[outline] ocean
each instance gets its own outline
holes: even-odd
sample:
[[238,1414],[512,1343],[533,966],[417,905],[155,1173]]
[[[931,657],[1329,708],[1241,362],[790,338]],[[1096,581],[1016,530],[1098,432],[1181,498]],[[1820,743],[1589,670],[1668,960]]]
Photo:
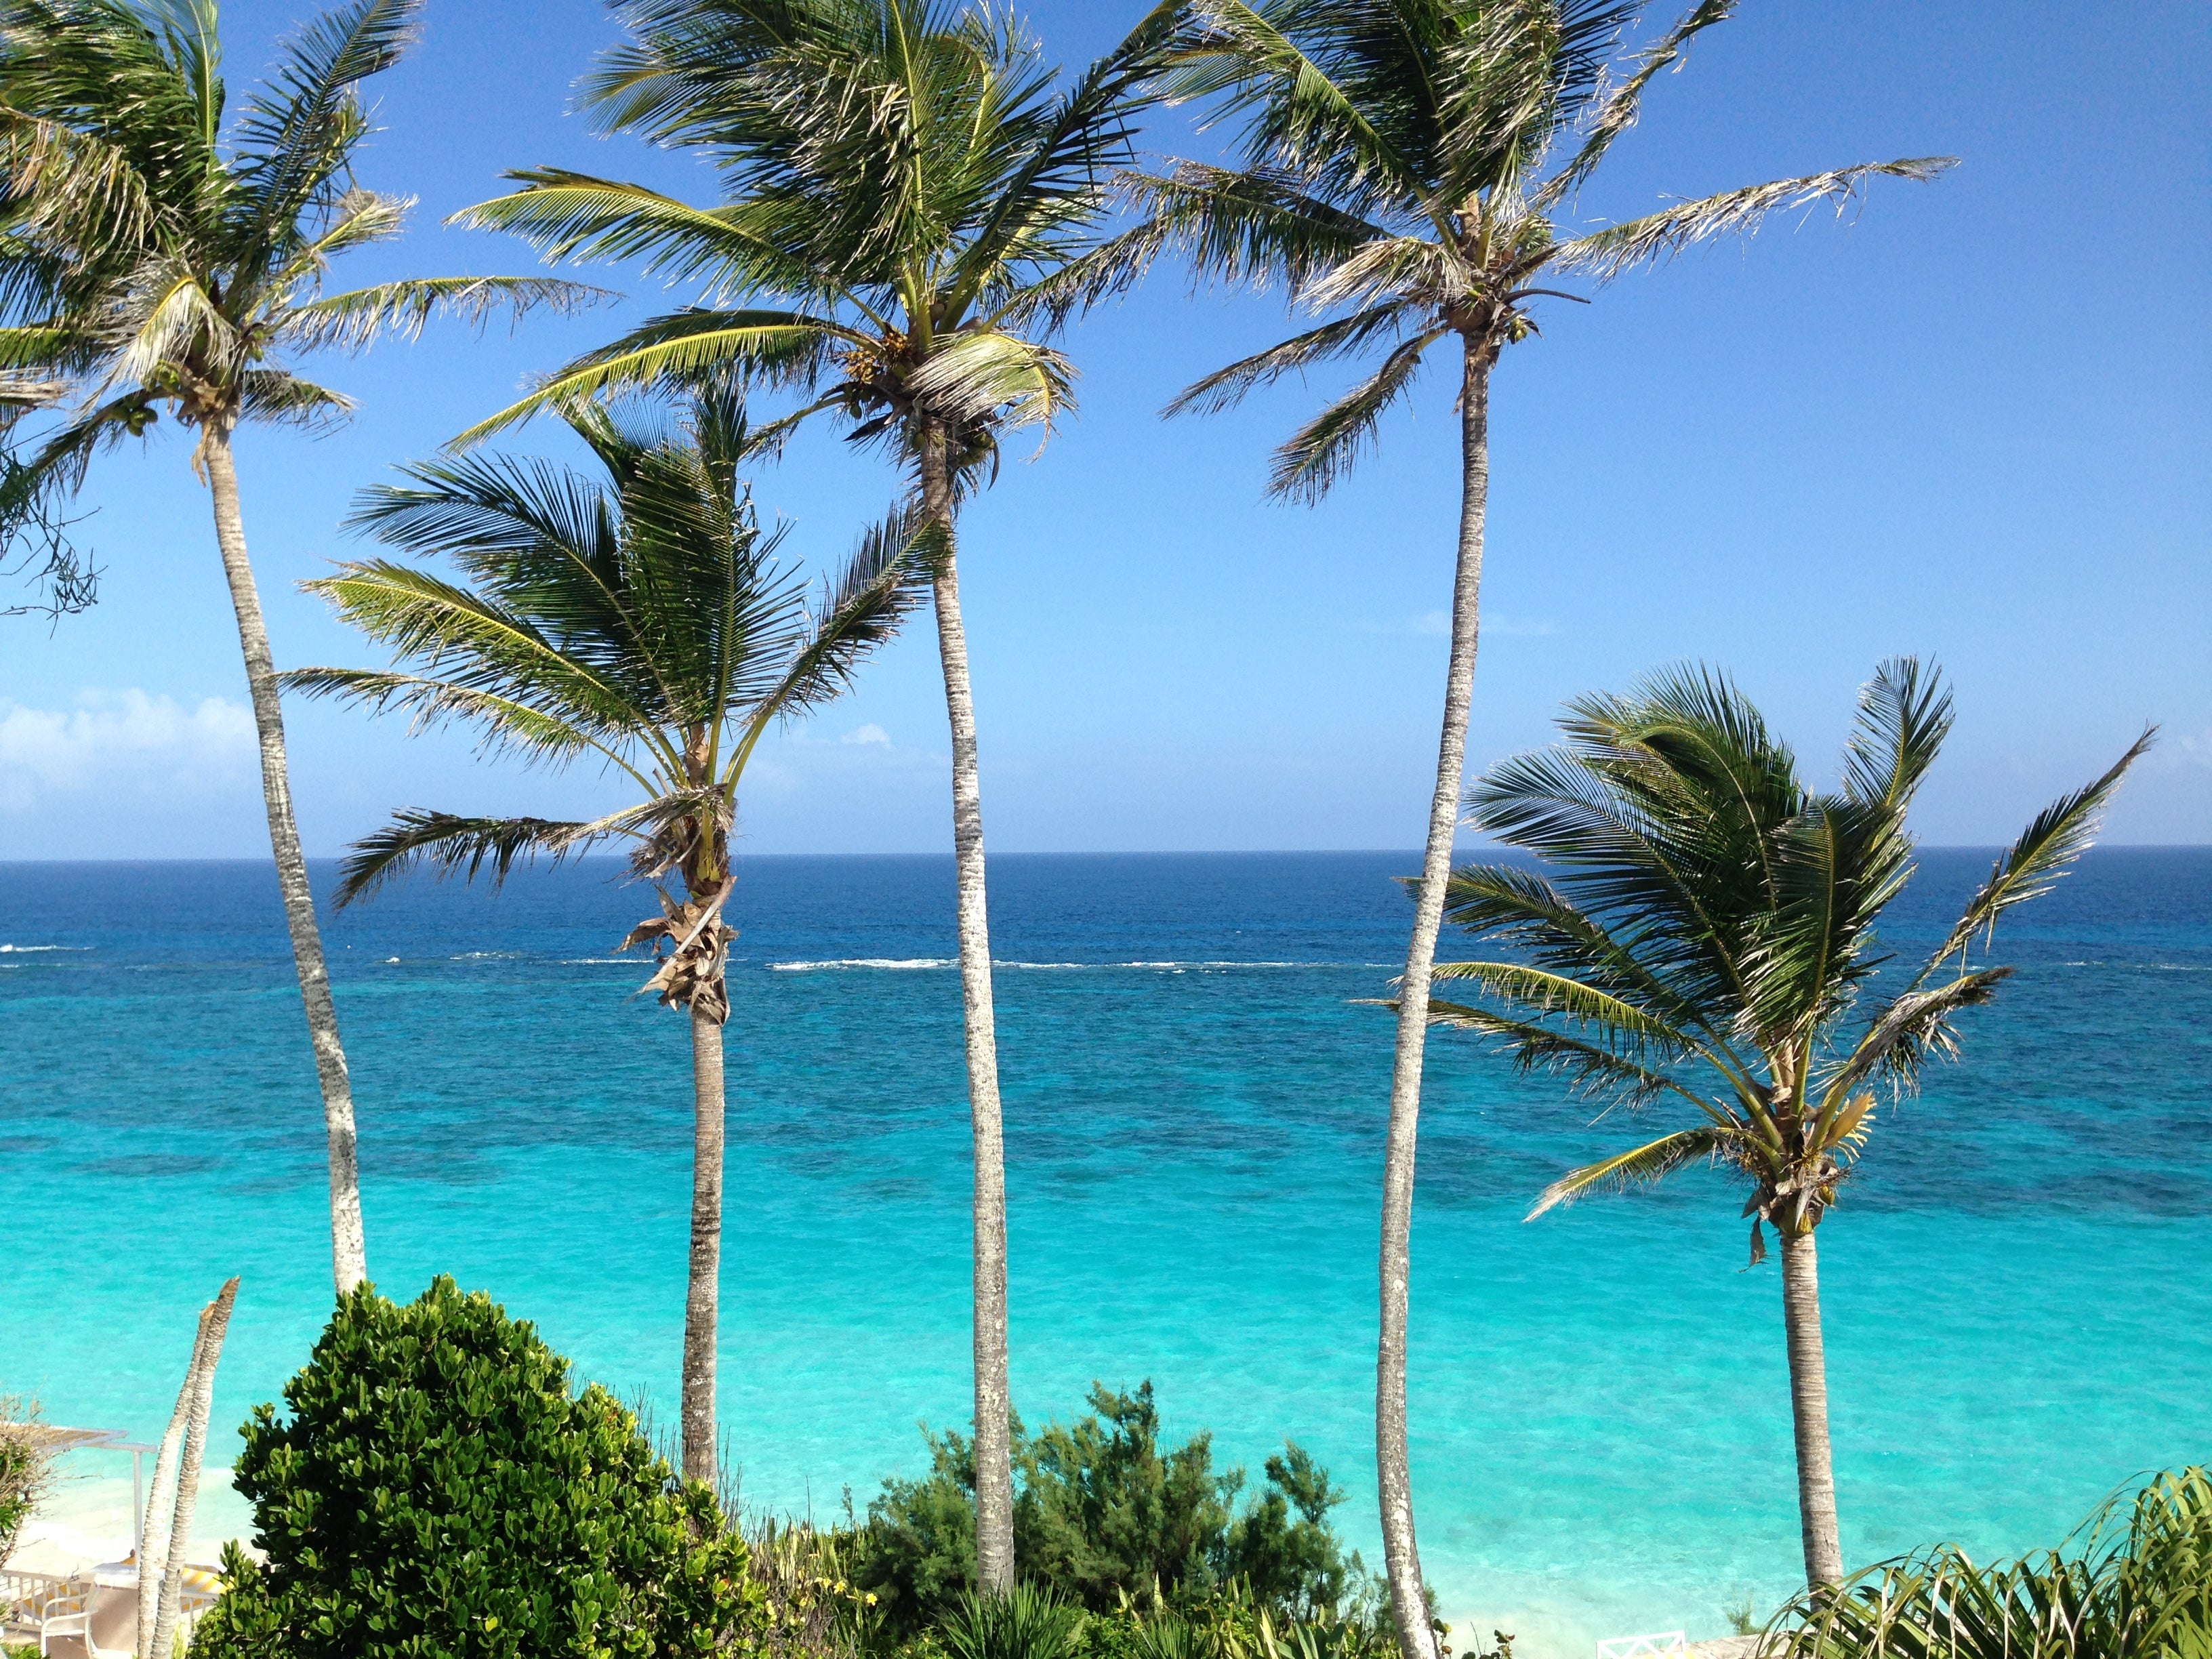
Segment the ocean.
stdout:
[[[1402,953],[1409,854],[994,857],[992,894],[1009,1160],[1014,1396],[1030,1423],[1079,1413],[1090,1383],[1154,1383],[1170,1436],[1212,1429],[1218,1455],[1251,1470],[1287,1437],[1315,1453],[1348,1492],[1340,1527],[1378,1565],[1370,1444],[1376,1249],[1391,1023],[1376,1008]],[[2103,849],[1998,935],[2019,975],[1964,1023],[1965,1057],[1879,1120],[1867,1158],[1820,1236],[1833,1431],[1845,1552],[1854,1565],[1945,1538],[1985,1556],[2053,1543],[2108,1492],[2147,1469],[2212,1460],[2212,849]],[[1498,1626],[1536,1659],[1638,1630],[1724,1634],[1728,1607],[1772,1608],[1801,1572],[1777,1267],[1748,1268],[1739,1194],[1711,1174],[1522,1223],[1532,1196],[1559,1171],[1661,1121],[1589,1122],[1590,1109],[1455,1035],[1431,1040],[1413,1243],[1413,1451],[1425,1566],[1461,1646]],[[329,1311],[329,1257],[321,1116],[270,868],[255,863],[0,864],[0,1162],[8,1211],[0,1271],[0,1393],[36,1394],[49,1420],[158,1437],[182,1372],[196,1310],[232,1273],[244,1280],[216,1397],[219,1426],[278,1395]],[[926,1461],[918,1425],[966,1425],[969,1146],[948,858],[745,859],[736,902],[720,1405],[750,1507],[831,1516]],[[635,994],[646,971],[610,947],[652,902],[603,862],[517,877],[501,894],[422,883],[330,919],[326,935],[359,1105],[369,1265],[380,1288],[409,1298],[438,1272],[490,1292],[596,1379],[674,1415],[690,1187],[685,1022]],[[1936,938],[1991,854],[1929,850],[1887,935],[1905,955]],[[127,1459],[83,1454],[71,1514],[122,1513]],[[243,1505],[221,1493],[210,1527],[244,1528]]]

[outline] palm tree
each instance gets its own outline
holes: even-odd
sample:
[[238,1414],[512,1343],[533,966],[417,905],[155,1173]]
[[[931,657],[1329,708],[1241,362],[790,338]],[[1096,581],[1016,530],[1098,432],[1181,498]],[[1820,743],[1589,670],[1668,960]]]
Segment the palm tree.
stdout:
[[587,86],[605,127],[708,151],[722,167],[727,199],[706,210],[634,185],[550,168],[514,174],[526,187],[460,216],[531,238],[550,258],[642,258],[650,271],[703,285],[704,303],[653,319],[552,374],[536,392],[463,435],[468,442],[551,403],[714,367],[806,396],[764,439],[823,412],[842,418],[853,439],[886,445],[947,545],[933,595],[951,744],[958,939],[974,1149],[974,1342],[978,1581],[987,1595],[1014,1583],[1004,1171],[975,720],[952,533],[961,501],[996,471],[1003,433],[1050,424],[1071,404],[1072,365],[1046,342],[1082,296],[1081,261],[1109,204],[1111,170],[1131,159],[1132,124],[1176,23],[1180,0],[1166,0],[1066,90],[1011,14],[925,0],[632,0],[621,8],[636,38]]
[[368,127],[356,85],[398,61],[421,0],[361,0],[308,25],[288,43],[276,72],[224,131],[216,0],[0,0],[0,400],[17,420],[31,410],[61,410],[59,425],[9,467],[6,505],[15,523],[81,486],[94,453],[153,427],[162,406],[198,437],[191,465],[209,489],[256,720],[268,824],[324,1102],[329,1148],[334,1279],[341,1294],[366,1277],[352,1096],[289,790],[279,696],[241,520],[232,434],[250,421],[314,430],[343,418],[351,402],[283,366],[283,356],[327,347],[358,350],[386,331],[411,335],[440,312],[481,322],[493,308],[568,307],[597,292],[539,277],[404,280],[331,295],[321,290],[334,256],[398,234],[409,203],[355,185],[351,157]]
[[1387,1146],[1379,1262],[1380,1318],[1376,1412],[1380,1513],[1392,1604],[1408,1659],[1432,1654],[1415,1536],[1405,1421],[1410,1229],[1429,979],[1457,823],[1476,658],[1489,472],[1490,378],[1504,348],[1535,332],[1533,301],[1570,295],[1542,285],[1559,275],[1604,283],[1725,232],[1750,232],[1769,212],[1828,200],[1841,207],[1875,173],[1925,180],[1952,163],[1943,157],[1858,165],[1678,203],[1629,222],[1593,230],[1566,222],[1575,196],[1637,116],[1651,78],[1680,60],[1691,38],[1730,15],[1734,0],[1702,0],[1655,45],[1621,61],[1620,41],[1639,0],[1194,0],[1191,27],[1178,52],[1177,94],[1215,98],[1245,122],[1240,168],[1188,163],[1127,181],[1146,219],[1086,264],[1087,298],[1121,287],[1165,249],[1188,250],[1201,274],[1258,287],[1280,283],[1294,307],[1328,317],[1316,326],[1205,377],[1171,404],[1170,412],[1225,410],[1255,389],[1330,360],[1380,356],[1372,373],[1296,432],[1276,453],[1271,494],[1317,501],[1377,438],[1383,414],[1410,394],[1430,347],[1455,349],[1462,453],[1461,508],[1443,719],[1424,861],[1401,987]]
[[783,535],[762,533],[737,469],[754,443],[734,392],[708,389],[693,394],[679,431],[580,406],[567,416],[605,469],[604,483],[545,462],[472,455],[410,467],[411,483],[369,491],[350,520],[398,550],[451,558],[468,580],[459,585],[388,559],[352,562],[305,586],[399,659],[391,671],[303,668],[281,677],[287,689],[412,714],[416,728],[457,720],[478,728],[488,749],[560,764],[594,757],[635,786],[635,803],[591,822],[489,817],[410,810],[353,849],[337,900],[343,906],[419,865],[502,880],[517,858],[564,858],[612,839],[634,842],[629,867],[640,878],[679,877],[682,897],[661,891],[662,913],[639,924],[623,945],[668,947],[647,987],[690,1017],[696,1158],[680,1407],[684,1474],[711,1485],[716,1478],[715,1385],[725,1104],[722,1026],[729,1013],[724,957],[733,933],[720,920],[736,884],[729,847],[744,768],[769,726],[830,702],[925,593],[936,571],[939,533],[908,514],[874,531],[811,609],[803,580],[776,557]]
[[1908,976],[1894,976],[1875,928],[1915,868],[1906,813],[1952,723],[1952,701],[1936,673],[1906,658],[1884,664],[1863,693],[1838,792],[1815,793],[1800,781],[1794,757],[1732,683],[1705,670],[1656,676],[1626,696],[1594,696],[1570,703],[1562,747],[1502,762],[1469,792],[1474,827],[1543,859],[1553,876],[1503,865],[1465,866],[1452,873],[1446,911],[1452,922],[1511,948],[1511,960],[1441,963],[1436,978],[1469,983],[1486,1003],[1431,1002],[1427,1019],[1496,1038],[1522,1070],[1553,1070],[1584,1095],[1633,1109],[1666,1102],[1685,1109],[1686,1127],[1567,1174],[1543,1192],[1529,1218],[1588,1194],[1645,1184],[1695,1164],[1723,1167],[1747,1186],[1752,1263],[1765,1257],[1764,1226],[1778,1236],[1806,1573],[1813,1588],[1840,1583],[1843,1569],[1828,1435],[1815,1234],[1869,1144],[1879,1091],[1914,1092],[1926,1061],[1956,1054],[1958,1012],[1990,1001],[2011,969],[1977,959],[2002,912],[2046,892],[2091,842],[2101,810],[2152,736],[2148,731],[2100,779],[2045,808],[2000,860],[1939,946]]

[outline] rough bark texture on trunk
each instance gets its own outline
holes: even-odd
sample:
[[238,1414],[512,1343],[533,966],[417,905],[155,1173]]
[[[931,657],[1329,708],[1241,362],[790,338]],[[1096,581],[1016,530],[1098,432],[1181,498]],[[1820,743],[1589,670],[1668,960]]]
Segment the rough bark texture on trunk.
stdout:
[[[186,1564],[210,1422],[214,1380],[240,1282],[235,1276],[226,1283],[216,1301],[203,1311],[193,1367],[185,1386],[191,1410],[178,1481],[174,1515],[166,1556],[154,1566],[159,1576],[159,1601],[149,1643],[143,1651],[143,1659],[166,1658],[171,1652],[181,1604],[182,1570]],[[142,1559],[140,1566],[142,1619],[148,1564]]]
[[945,433],[933,423],[924,433],[921,459],[924,512],[948,538],[945,564],[934,585],[934,604],[951,733],[958,936],[975,1162],[973,1287],[977,1574],[981,1594],[1003,1595],[1014,1586],[1008,1356],[1007,1257],[1002,1124],[998,1077],[975,721],[956,564],[951,544],[955,514]]
[[695,1007],[691,1011],[695,1098],[695,1166],[681,1400],[682,1462],[684,1477],[714,1486],[717,1474],[716,1396],[719,1273],[722,1220],[726,1102],[721,1024]]
[[258,738],[263,787],[270,839],[324,1103],[328,1146],[334,1279],[337,1294],[343,1295],[366,1278],[365,1242],[360,1197],[355,1118],[348,1068],[341,1042],[319,932],[292,805],[280,700],[266,632],[243,532],[234,463],[227,430],[217,425],[207,429],[200,451],[210,485],[218,541],[234,610]]
[[191,1356],[170,1424],[161,1443],[152,1492],[142,1526],[137,1563],[138,1573],[136,1652],[143,1659],[168,1651],[180,1605],[181,1576],[167,1571],[173,1558],[179,1565],[187,1552],[210,1411],[212,1381],[240,1281],[234,1276],[199,1316]]
[[1460,812],[1466,743],[1476,662],[1488,475],[1486,441],[1489,352],[1472,345],[1467,350],[1462,403],[1463,495],[1440,746],[1424,864],[1399,1001],[1400,1005],[1388,1133],[1379,1266],[1380,1305],[1376,1423],[1380,1516],[1392,1606],[1406,1659],[1436,1659],[1417,1545],[1407,1443],[1407,1378],[1411,1228],[1423,1060],[1433,962]]
[[1818,1279],[1817,1249],[1814,1232],[1781,1232],[1782,1274],[1803,1548],[1808,1587],[1838,1584],[1844,1573],[1830,1444]]

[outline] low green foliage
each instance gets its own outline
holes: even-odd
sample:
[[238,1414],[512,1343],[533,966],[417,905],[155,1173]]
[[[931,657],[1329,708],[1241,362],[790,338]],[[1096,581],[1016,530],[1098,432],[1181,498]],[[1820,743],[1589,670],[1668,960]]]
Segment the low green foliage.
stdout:
[[0,1396],[0,1563],[9,1558],[16,1539],[50,1488],[53,1476],[52,1453],[22,1431],[39,1420],[36,1404],[15,1396]]
[[703,1486],[681,1486],[618,1402],[597,1385],[572,1393],[567,1362],[481,1292],[466,1294],[442,1276],[415,1304],[399,1307],[365,1285],[343,1297],[307,1364],[285,1388],[286,1418],[264,1404],[246,1425],[234,1481],[252,1504],[265,1565],[228,1548],[225,1594],[195,1632],[191,1659],[380,1659],[464,1653],[489,1659],[560,1655],[582,1659],[660,1659],[752,1644],[763,1626],[764,1591],[750,1571],[746,1547]]
[[[1024,1581],[1091,1613],[1194,1607],[1232,1586],[1278,1620],[1330,1620],[1377,1601],[1372,1578],[1333,1531],[1328,1514],[1346,1496],[1295,1443],[1265,1462],[1266,1489],[1239,1508],[1244,1471],[1215,1469],[1209,1433],[1164,1449],[1150,1382],[1130,1395],[1093,1385],[1090,1415],[1030,1435],[1014,1425],[1016,1558]],[[884,1626],[896,1638],[957,1622],[975,1580],[972,1444],[962,1435],[928,1435],[933,1467],[923,1477],[887,1482],[855,1537],[854,1581],[876,1595]]]
[[2212,1659],[2212,1472],[2196,1467],[2157,1476],[2130,1499],[2117,1493],[2056,1550],[1979,1567],[1955,1546],[1943,1546],[1858,1573],[1837,1593],[1808,1592],[1778,1616],[1775,1651],[1793,1659]]

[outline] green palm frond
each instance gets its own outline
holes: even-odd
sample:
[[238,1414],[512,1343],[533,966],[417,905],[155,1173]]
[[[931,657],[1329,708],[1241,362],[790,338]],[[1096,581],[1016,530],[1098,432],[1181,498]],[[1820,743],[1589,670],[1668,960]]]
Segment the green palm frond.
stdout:
[[441,879],[458,872],[471,880],[489,864],[495,886],[504,881],[518,858],[527,864],[542,854],[556,864],[588,848],[587,823],[526,817],[473,817],[411,808],[397,813],[390,824],[355,843],[341,865],[341,879],[333,902],[342,908],[427,863]]
[[278,337],[298,349],[362,351],[383,335],[415,339],[433,317],[443,315],[481,330],[495,312],[506,311],[516,324],[535,308],[565,316],[621,297],[611,291],[554,278],[492,276],[404,279],[320,298],[289,309],[281,318]]
[[1443,336],[1443,329],[1429,329],[1401,342],[1387,355],[1374,374],[1292,434],[1277,451],[1271,469],[1268,494],[1317,501],[1352,468],[1362,453],[1377,442],[1377,428],[1385,412],[1410,392],[1427,349]]
[[[1609,1047],[1535,1021],[1520,1019],[1478,1006],[1437,1000],[1430,1005],[1429,1022],[1435,1026],[1466,1030],[1498,1040],[1503,1051],[1510,1054],[1522,1073],[1550,1071],[1565,1076],[1573,1091],[1638,1110],[1668,1092],[1683,1097],[1711,1117],[1724,1115],[1668,1073]],[[1398,1004],[1390,1001],[1378,1004],[1395,1012]]]
[[745,204],[702,210],[646,187],[562,169],[540,168],[509,173],[524,188],[452,215],[448,223],[503,231],[524,238],[551,261],[596,259],[641,262],[647,273],[672,282],[700,281],[711,295],[758,291],[858,301],[851,292],[779,246],[756,223],[770,216]]
[[868,337],[834,319],[789,311],[754,310],[726,311],[697,308],[649,320],[631,332],[557,370],[528,395],[465,430],[451,441],[453,447],[466,447],[542,412],[555,411],[617,392],[661,388],[726,372],[773,386],[811,386],[837,349],[868,346]]
[[[751,741],[756,741],[770,717],[788,719],[813,710],[849,690],[862,659],[894,636],[903,622],[927,597],[951,544],[942,526],[925,521],[918,509],[909,507],[871,529],[836,579],[825,587],[808,636],[793,653],[772,688],[760,696]],[[741,767],[750,744],[732,763]]]
[[620,749],[556,710],[550,710],[516,697],[437,678],[392,672],[311,666],[280,672],[277,682],[285,690],[311,698],[328,697],[376,714],[396,709],[409,714],[410,734],[419,734],[458,720],[479,727],[482,753],[518,756],[528,761],[566,762],[588,751],[601,753],[611,763],[630,769]]
[[1917,659],[1905,657],[1883,663],[1862,693],[1853,732],[1846,745],[1843,792],[1852,801],[1881,805],[1900,812],[1906,808],[1953,726],[1953,696],[1937,672],[1923,672]]
[[635,688],[616,684],[599,665],[567,650],[526,614],[425,572],[385,560],[342,562],[334,574],[302,583],[304,590],[326,600],[343,620],[403,659],[417,660],[434,676],[553,714],[563,722],[593,735],[618,735],[653,723],[655,713]]
[[302,217],[342,196],[352,151],[368,128],[356,91],[360,82],[395,65],[410,41],[422,0],[354,0],[352,3],[305,24],[289,42],[273,78],[245,106],[233,137],[239,158],[234,169],[249,264],[279,264],[304,240]]
[[1624,1191],[1653,1184],[1692,1164],[1733,1163],[1742,1155],[1744,1139],[1741,1132],[1717,1126],[1708,1126],[1678,1131],[1599,1162],[1574,1170],[1547,1188],[1524,1220],[1531,1221],[1554,1208],[1595,1193]]
[[1990,938],[1999,916],[2007,909],[2046,893],[2093,842],[2104,810],[2128,771],[2154,742],[2156,728],[2151,726],[2096,781],[2054,802],[2036,817],[1993,868],[1990,877],[1972,898],[1953,931],[1922,971],[1922,981],[1944,963],[1956,957],[1962,965],[1976,937]]
[[1752,234],[1770,214],[1829,203],[1840,214],[1856,200],[1866,180],[1881,175],[1925,182],[1958,164],[1956,157],[1921,157],[1855,166],[1733,190],[1696,200],[1682,202],[1637,219],[1561,243],[1552,252],[1550,262],[1555,268],[1583,272],[1602,283],[1671,257],[1696,244],[1725,235]]
[[1597,1029],[1613,1051],[1644,1055],[1655,1048],[1662,1060],[1672,1060],[1700,1046],[1693,1036],[1635,1004],[1565,975],[1522,963],[1457,960],[1435,965],[1431,978],[1441,982],[1470,979],[1490,994],[1536,1016],[1560,1016],[1577,1027]]
[[1389,304],[1355,313],[1300,334],[1209,374],[1179,393],[1162,411],[1170,416],[1192,412],[1212,414],[1233,408],[1252,392],[1313,365],[1362,350],[1376,341],[1401,335],[1407,309],[1403,304]]
[[1921,1065],[1929,1058],[1955,1058],[1958,1044],[1948,1021],[1954,1012],[1992,1001],[1997,987],[2014,971],[2008,967],[1996,967],[1966,974],[1942,986],[1904,992],[1875,1013],[1852,1053],[1821,1090],[1823,1112],[1832,1115],[1852,1092],[1875,1079],[1887,1077],[1899,1091],[1916,1086]]
[[325,432],[345,422],[356,408],[352,398],[283,370],[248,369],[239,377],[240,408],[245,417],[259,422],[292,426],[314,433]]

